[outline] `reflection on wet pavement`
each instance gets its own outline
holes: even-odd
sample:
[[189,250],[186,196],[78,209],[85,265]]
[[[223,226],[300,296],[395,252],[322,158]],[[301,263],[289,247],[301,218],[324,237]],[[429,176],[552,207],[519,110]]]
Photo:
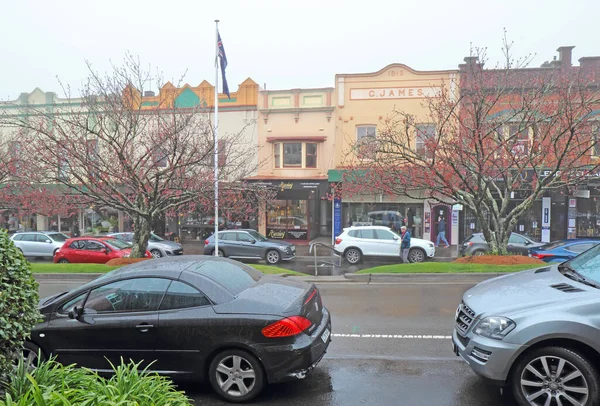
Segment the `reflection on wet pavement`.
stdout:
[[[253,404],[260,405],[281,405],[294,406],[309,405],[314,406],[337,405],[342,406],[351,405],[454,406],[506,406],[514,404],[509,397],[500,395],[499,390],[473,374],[466,364],[460,361],[402,361],[325,359],[313,373],[303,380],[268,386]],[[199,404],[224,405],[228,404],[216,397],[209,386],[201,385],[196,387],[188,386],[182,388]]]

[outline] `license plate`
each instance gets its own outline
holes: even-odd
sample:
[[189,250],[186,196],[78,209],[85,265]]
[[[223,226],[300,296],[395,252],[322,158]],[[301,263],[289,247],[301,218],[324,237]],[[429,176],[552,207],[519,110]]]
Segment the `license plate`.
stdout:
[[326,343],[330,336],[330,332],[329,329],[325,329],[324,333],[322,334],[321,338],[324,343]]

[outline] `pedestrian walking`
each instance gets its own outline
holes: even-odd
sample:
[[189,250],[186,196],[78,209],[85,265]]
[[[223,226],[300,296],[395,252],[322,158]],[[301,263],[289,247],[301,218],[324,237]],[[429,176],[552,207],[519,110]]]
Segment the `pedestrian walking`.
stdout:
[[436,246],[437,248],[439,245],[441,239],[445,244],[447,249],[449,246],[449,244],[445,236],[446,224],[444,217],[440,216],[438,219],[438,232]]
[[400,231],[401,229],[401,240],[400,255],[402,259],[402,262],[406,264],[409,263],[408,258],[408,256],[410,248],[410,244],[411,236],[409,231],[408,231],[406,226],[401,226]]

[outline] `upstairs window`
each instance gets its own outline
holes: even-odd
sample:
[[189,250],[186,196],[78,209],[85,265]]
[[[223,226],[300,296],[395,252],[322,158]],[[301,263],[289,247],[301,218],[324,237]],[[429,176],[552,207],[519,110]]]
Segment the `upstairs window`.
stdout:
[[419,155],[423,156],[427,155],[427,143],[435,141],[436,133],[436,129],[434,124],[418,124],[416,128],[416,151]]
[[274,168],[317,168],[317,155],[318,147],[317,143],[305,142],[286,142],[282,143],[277,143],[273,144],[273,154]]
[[357,154],[359,158],[368,159],[374,159],[376,155],[377,150],[375,141],[376,141],[376,125],[360,125],[356,127],[356,134]]

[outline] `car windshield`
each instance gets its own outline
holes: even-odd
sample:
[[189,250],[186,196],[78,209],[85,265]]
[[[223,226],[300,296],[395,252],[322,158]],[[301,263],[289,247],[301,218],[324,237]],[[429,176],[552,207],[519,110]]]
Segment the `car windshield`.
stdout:
[[153,242],[157,242],[164,241],[164,239],[160,237],[153,233],[151,233],[150,236],[149,240]]
[[254,231],[248,231],[248,235],[249,233],[252,237],[258,241],[267,241],[267,239],[265,236],[258,232]]
[[46,234],[54,241],[57,242],[65,242],[69,237],[64,234],[60,233],[54,233],[50,234]]
[[117,250],[121,250],[127,248],[131,248],[131,244],[121,240],[115,238],[113,239],[108,239],[104,240],[105,243],[109,245],[113,248]]
[[600,284],[600,244],[566,262],[565,264],[572,269],[586,278],[591,280],[595,283]]

